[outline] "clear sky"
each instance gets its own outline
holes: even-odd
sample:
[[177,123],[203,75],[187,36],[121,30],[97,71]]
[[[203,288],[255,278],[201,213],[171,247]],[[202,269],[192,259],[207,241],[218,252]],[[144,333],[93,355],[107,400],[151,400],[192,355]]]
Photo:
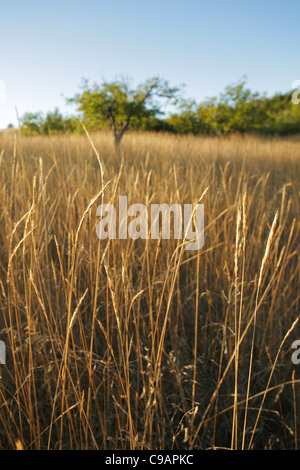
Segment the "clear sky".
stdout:
[[133,85],[157,74],[174,85],[185,83],[185,96],[194,98],[198,101],[217,95],[229,84],[237,82],[245,74],[248,78],[247,83],[251,90],[265,92],[269,95],[290,90],[293,81],[300,79],[300,0],[294,0],[84,0],[53,0],[45,2],[40,0],[14,0],[10,2],[0,0],[1,11],[0,40],[0,83],[5,84],[6,93],[5,101],[0,87],[0,128],[5,128],[9,122],[16,124],[16,107],[20,116],[27,111],[48,111],[57,106],[62,112],[71,114],[75,109],[65,104],[65,97],[71,97],[78,91],[83,76],[91,81],[112,80],[121,75],[132,77]]

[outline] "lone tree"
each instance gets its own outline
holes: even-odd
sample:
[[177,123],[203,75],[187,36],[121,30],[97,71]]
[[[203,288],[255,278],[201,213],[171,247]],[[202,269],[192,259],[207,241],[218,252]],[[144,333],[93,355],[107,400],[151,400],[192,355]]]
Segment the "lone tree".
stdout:
[[66,101],[77,104],[77,110],[82,112],[83,120],[87,126],[93,129],[99,128],[99,125],[108,125],[112,131],[114,136],[115,151],[119,152],[119,148],[122,137],[129,127],[131,123],[153,118],[159,114],[163,114],[161,110],[162,102],[166,100],[170,103],[175,104],[177,103],[182,86],[176,87],[170,87],[168,81],[162,79],[158,77],[153,77],[140,84],[133,90],[129,85],[128,80],[122,79],[111,82],[103,82],[101,85],[95,84],[90,88],[88,81],[84,80],[82,91]]

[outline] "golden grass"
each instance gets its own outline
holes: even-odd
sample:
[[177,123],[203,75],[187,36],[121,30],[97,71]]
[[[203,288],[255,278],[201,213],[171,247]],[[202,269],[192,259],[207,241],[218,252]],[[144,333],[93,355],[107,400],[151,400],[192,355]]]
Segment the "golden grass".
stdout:
[[[238,136],[217,138],[131,133],[123,138],[121,159],[114,155],[110,133],[100,133],[90,136],[25,137],[3,132],[0,136],[0,339],[6,342],[7,365],[0,365],[0,449],[204,449],[222,447],[237,449],[297,448],[299,432],[296,411],[299,406],[299,366],[292,364],[290,348],[293,340],[299,338],[300,265],[299,261],[300,139],[262,139]],[[96,207],[103,201],[117,205],[118,195],[127,195],[129,204],[138,203],[197,204],[202,194],[205,211],[205,246],[197,252],[185,251],[180,240],[98,240],[96,233]]]

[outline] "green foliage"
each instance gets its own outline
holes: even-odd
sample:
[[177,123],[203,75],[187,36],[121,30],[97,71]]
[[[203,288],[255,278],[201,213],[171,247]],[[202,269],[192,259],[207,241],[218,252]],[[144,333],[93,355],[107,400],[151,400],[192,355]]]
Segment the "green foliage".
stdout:
[[43,116],[41,112],[31,113],[32,112],[28,112],[24,114],[20,120],[21,128],[23,134],[26,135],[35,135],[40,134],[42,133],[43,121]]
[[199,119],[197,115],[197,105],[195,100],[189,99],[187,100],[181,100],[179,106],[180,114],[172,114],[168,120],[168,122],[173,128],[176,132],[181,133],[189,133],[196,134],[200,133],[204,131],[204,124]]
[[57,107],[51,112],[49,111],[44,117],[44,114],[40,112],[32,113],[25,113],[20,120],[20,124],[21,130],[24,135],[45,135],[65,133],[71,133],[80,131],[80,124],[77,118],[73,117],[64,117],[59,111]]
[[113,131],[116,147],[118,146],[121,139],[128,128],[134,128],[132,129],[147,127],[150,123],[158,125],[157,117],[162,114],[161,107],[161,100],[166,99],[175,104],[181,87],[170,87],[168,82],[158,77],[153,77],[140,84],[135,88],[131,88],[128,80],[122,79],[111,82],[104,82],[100,85],[94,84],[91,88],[87,80],[84,80],[82,87],[82,92],[77,94],[67,102],[71,103],[75,103],[84,123],[89,130],[95,130],[100,128],[109,128]]
[[[170,87],[169,82],[157,77],[153,77],[132,89],[128,80],[122,79],[90,86],[87,80],[83,80],[81,92],[66,101],[76,105],[79,116],[64,117],[57,108],[45,115],[41,112],[24,114],[21,120],[21,128],[24,135],[31,135],[82,132],[81,120],[90,132],[100,129],[112,129],[117,149],[124,133],[129,129],[138,130],[165,131],[182,134],[204,134],[213,135],[233,133],[246,133],[284,135],[295,133],[300,133],[300,106],[292,102],[292,92],[282,94],[278,93],[272,97],[268,97],[264,94],[254,93],[247,87],[245,78],[234,84],[227,86],[223,92],[217,97],[209,98],[202,102],[198,103],[193,99],[181,99],[180,94],[182,87]],[[166,117],[162,111],[163,102],[172,103],[177,106],[177,111]]]
[[275,134],[282,135],[300,132],[300,107],[293,104],[291,99],[292,93],[281,94],[277,94],[268,99],[265,94],[253,93],[246,87],[246,80],[245,79],[233,85],[227,86],[224,92],[220,94],[219,98],[214,97],[197,105],[194,101],[183,102],[183,104],[179,110],[181,112],[171,115],[168,119],[168,123],[172,126],[173,132],[179,133],[208,134],[225,134],[235,132],[244,133]]

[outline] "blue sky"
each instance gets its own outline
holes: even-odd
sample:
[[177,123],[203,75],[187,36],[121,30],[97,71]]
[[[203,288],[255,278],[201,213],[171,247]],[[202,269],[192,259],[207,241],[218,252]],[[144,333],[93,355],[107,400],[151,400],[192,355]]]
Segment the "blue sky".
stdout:
[[237,82],[244,75],[248,76],[247,83],[252,91],[266,92],[270,95],[291,90],[292,82],[300,79],[299,47],[300,43],[300,0],[243,0],[153,0],[149,1],[137,0],[84,0],[67,0],[43,2],[39,0],[1,2],[0,52],[0,81],[6,85],[5,103],[0,94],[0,128],[6,127],[9,122],[16,124],[16,107],[20,116],[27,111],[49,111],[56,106],[64,113],[72,113],[75,109],[65,104],[65,97],[71,97],[77,92],[83,76],[91,81],[111,80],[120,75],[132,77],[134,84],[156,75],[169,80],[171,85],[186,83],[185,96],[194,98],[198,101],[217,95],[229,84]]

